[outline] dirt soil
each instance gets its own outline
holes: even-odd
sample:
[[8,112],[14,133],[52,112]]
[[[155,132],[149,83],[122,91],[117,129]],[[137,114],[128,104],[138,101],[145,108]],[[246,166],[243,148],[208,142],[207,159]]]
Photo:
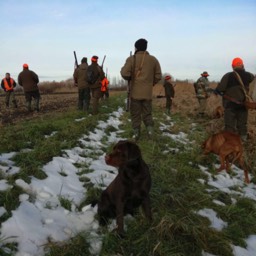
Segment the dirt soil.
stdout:
[[[7,109],[4,105],[4,97],[0,97],[0,114],[1,124],[4,125],[15,123],[22,120],[37,118],[45,114],[53,112],[63,112],[70,108],[76,108],[78,95],[75,91],[69,93],[53,94],[43,94],[40,103],[41,108],[39,113],[36,112],[28,113],[26,109],[24,95],[15,95],[18,103],[18,108],[14,109],[11,107]],[[179,113],[184,116],[196,116],[198,107],[198,102],[195,94],[193,85],[190,83],[180,82],[175,85],[175,96],[173,101],[172,112],[175,113]],[[207,110],[208,116],[206,120],[206,128],[209,133],[212,133],[217,131],[223,129],[223,117],[218,119],[213,117],[213,113],[217,106],[222,105],[220,96],[211,95],[208,100]],[[153,101],[154,105],[165,110],[165,106],[164,89],[161,83],[153,87]],[[256,110],[249,110],[248,129],[251,136],[256,137]],[[120,91],[111,91],[109,96],[120,93]],[[211,84],[211,88],[215,88],[217,84]]]
[[[177,83],[175,87],[175,96],[173,100],[172,113],[180,113],[186,116],[196,116],[198,107],[199,107],[198,101],[196,97],[193,85],[194,84],[182,82],[184,83]],[[207,105],[207,110],[208,118],[206,118],[206,128],[209,133],[216,132],[224,128],[224,122],[223,117],[218,119],[214,118],[214,112],[217,106],[222,106],[222,99],[220,96],[216,96],[213,94],[208,98]],[[154,88],[153,92],[155,104],[165,110],[165,98],[157,98],[157,96],[164,96],[164,89],[162,84],[157,84]],[[256,110],[249,110],[248,125],[248,130],[251,136],[255,138],[256,136]],[[216,88],[216,84],[211,84],[211,88]]]

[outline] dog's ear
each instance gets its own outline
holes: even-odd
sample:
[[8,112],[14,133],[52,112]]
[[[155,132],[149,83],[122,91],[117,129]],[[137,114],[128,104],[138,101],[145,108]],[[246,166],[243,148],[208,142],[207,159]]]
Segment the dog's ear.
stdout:
[[129,162],[134,160],[137,159],[141,159],[141,153],[140,149],[137,144],[136,144],[132,142],[128,142],[127,145],[127,159]]

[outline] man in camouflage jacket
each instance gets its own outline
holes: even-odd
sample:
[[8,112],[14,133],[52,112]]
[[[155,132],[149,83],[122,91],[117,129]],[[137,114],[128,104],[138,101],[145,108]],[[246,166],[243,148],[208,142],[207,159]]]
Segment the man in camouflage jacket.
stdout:
[[194,85],[195,90],[197,99],[198,99],[199,104],[199,108],[198,112],[199,116],[204,116],[206,113],[207,99],[209,96],[209,81],[207,77],[209,76],[208,72],[204,71],[201,75],[201,76]]

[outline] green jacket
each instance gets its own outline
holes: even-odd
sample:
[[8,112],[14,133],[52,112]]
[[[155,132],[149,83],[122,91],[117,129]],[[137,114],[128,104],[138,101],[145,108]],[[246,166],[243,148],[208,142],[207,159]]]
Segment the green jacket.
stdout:
[[173,85],[171,85],[173,84],[165,80],[165,81],[163,85],[163,86],[165,89],[165,95],[166,97],[170,97],[173,98],[175,94]]
[[131,90],[130,92],[131,98],[141,100],[145,99],[151,101],[153,92],[153,87],[156,83],[160,81],[162,77],[160,64],[157,59],[146,51],[139,51],[134,55],[127,58],[125,63],[120,72],[122,77],[126,80],[131,80]]
[[95,74],[98,73],[98,78],[94,84],[90,84],[89,87],[92,88],[101,88],[101,81],[104,79],[105,75],[104,71],[102,69],[96,62],[92,62],[90,66],[92,66],[94,68],[95,72]]
[[18,81],[19,85],[23,87],[25,93],[26,92],[31,92],[39,90],[38,86],[39,80],[38,75],[34,72],[28,69],[24,69],[23,71],[19,73],[18,77]]
[[[228,96],[234,99],[239,102],[244,102],[245,100],[245,95],[243,90],[234,72],[227,72],[222,78],[220,82],[216,88],[216,91]],[[242,80],[245,87],[245,90],[248,94],[249,90],[249,84],[253,81],[254,77],[253,73],[248,72],[243,69],[239,68],[241,69],[236,69],[234,70],[238,73]],[[236,107],[237,104],[225,98],[223,98],[223,103],[224,107]]]
[[87,63],[83,63],[81,64],[76,68],[74,72],[73,77],[78,86],[78,89],[82,89],[90,87],[89,86],[87,80],[87,71],[88,65]]
[[198,99],[203,99],[208,97],[209,87],[209,81],[207,77],[205,77],[201,76],[197,81],[198,82],[194,83],[195,88],[196,96]]

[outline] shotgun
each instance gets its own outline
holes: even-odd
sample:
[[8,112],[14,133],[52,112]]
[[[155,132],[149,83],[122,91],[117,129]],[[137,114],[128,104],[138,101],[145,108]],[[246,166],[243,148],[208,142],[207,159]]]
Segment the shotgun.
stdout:
[[78,63],[76,53],[74,50],[73,54],[74,52],[75,64],[75,69],[78,67]]
[[[131,87],[131,77],[128,81],[127,88],[127,95],[126,108],[126,112],[129,112],[130,110],[130,101]],[[132,51],[130,51],[130,56],[132,56]],[[135,66],[135,63],[134,64]]]
[[105,54],[102,62],[101,67],[103,70],[103,67],[106,56]]

